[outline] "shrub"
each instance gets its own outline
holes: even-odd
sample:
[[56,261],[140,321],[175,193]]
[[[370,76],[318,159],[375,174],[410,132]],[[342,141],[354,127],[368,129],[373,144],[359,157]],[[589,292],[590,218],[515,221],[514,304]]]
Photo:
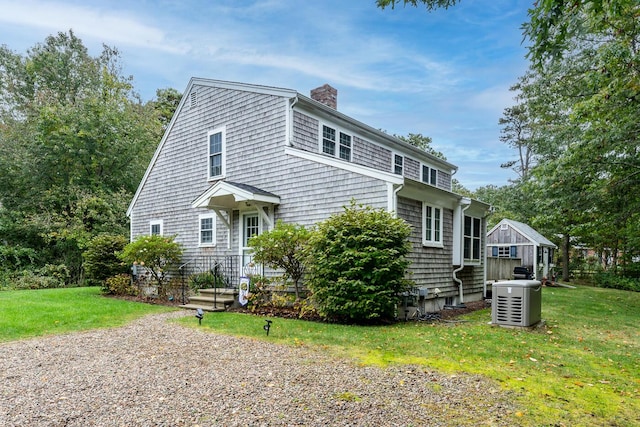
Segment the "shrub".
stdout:
[[350,207],[345,207],[343,213],[332,216],[320,224],[309,240],[309,276],[308,285],[313,294],[320,315],[336,320],[360,323],[386,321],[394,318],[399,294],[409,289],[411,283],[404,278],[408,262],[404,257],[409,251],[410,247],[407,239],[410,233],[410,227],[404,220],[394,217],[391,213],[369,207],[357,206],[353,201]]
[[224,276],[217,271],[217,268],[215,271],[211,271],[200,273],[195,274],[189,277],[189,286],[192,290],[196,291],[199,289],[217,288],[221,288],[226,286],[226,282]]
[[0,245],[0,271],[12,271],[24,267],[30,266],[34,261],[36,257],[36,253],[34,249],[15,246],[4,245]]
[[618,289],[623,290],[631,291],[640,292],[640,278],[627,277],[619,276],[612,272],[603,272],[595,275],[594,279],[596,286],[606,288]]
[[123,273],[127,273],[129,267],[118,258],[117,254],[123,250],[127,243],[127,239],[123,235],[102,234],[93,238],[88,242],[87,247],[83,254],[85,277],[89,285],[102,285],[106,279]]
[[296,299],[300,298],[299,282],[304,275],[306,267],[303,251],[310,237],[310,232],[304,227],[300,225],[283,223],[280,219],[273,229],[252,237],[249,242],[249,246],[253,248],[253,258],[255,262],[264,264],[273,269],[280,269],[284,272],[283,279],[293,281]]
[[55,277],[48,275],[44,275],[39,272],[35,272],[30,270],[24,270],[11,279],[13,284],[11,288],[16,290],[25,289],[44,289],[64,287],[64,282]]
[[126,245],[122,252],[118,253],[119,258],[130,265],[138,265],[144,268],[151,276],[152,280],[157,287],[159,297],[165,299],[167,295],[166,292],[166,285],[170,279],[168,269],[171,265],[180,261],[183,251],[181,245],[174,241],[174,236],[146,235],[137,237],[133,242]]
[[133,296],[137,295],[138,291],[136,287],[133,284],[131,275],[127,274],[118,274],[118,275],[107,278],[104,280],[105,285],[103,288],[103,292],[114,295],[123,296]]

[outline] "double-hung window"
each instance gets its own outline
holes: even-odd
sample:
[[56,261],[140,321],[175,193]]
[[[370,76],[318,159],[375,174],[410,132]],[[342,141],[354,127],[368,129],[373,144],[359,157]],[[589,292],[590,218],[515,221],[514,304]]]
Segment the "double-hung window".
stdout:
[[437,186],[437,178],[438,170],[430,167],[426,165],[422,165],[422,182],[435,186]]
[[150,230],[149,234],[152,235],[163,235],[163,220],[153,220],[151,221],[150,222]]
[[351,161],[351,136],[340,132],[339,141],[340,146],[339,149],[339,157],[344,160]]
[[394,154],[393,173],[399,175],[403,175],[404,158],[402,155]]
[[467,260],[478,261],[480,260],[481,244],[481,219],[469,216],[464,216],[464,244],[463,248],[464,252],[464,258]]
[[352,139],[351,135],[345,133],[325,125],[322,125],[322,152],[331,156],[337,157],[343,160],[351,161],[352,145]]
[[225,172],[225,128],[221,128],[208,132],[208,169],[209,167],[208,175],[209,179],[214,179],[223,177]]
[[443,225],[442,208],[423,203],[423,245],[428,246],[442,246],[442,229]]
[[214,246],[216,237],[215,228],[216,224],[215,219],[215,214],[210,213],[199,215],[199,246]]

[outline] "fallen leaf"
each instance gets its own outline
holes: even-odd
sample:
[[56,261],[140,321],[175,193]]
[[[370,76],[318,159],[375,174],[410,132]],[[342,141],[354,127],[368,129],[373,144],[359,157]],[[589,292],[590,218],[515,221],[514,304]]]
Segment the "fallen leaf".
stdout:
[[533,362],[537,362],[538,360],[532,357],[529,357],[529,360]]

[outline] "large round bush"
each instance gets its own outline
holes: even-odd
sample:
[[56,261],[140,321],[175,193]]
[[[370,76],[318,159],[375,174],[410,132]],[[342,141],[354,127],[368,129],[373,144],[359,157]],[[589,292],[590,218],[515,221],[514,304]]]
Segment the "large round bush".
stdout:
[[353,202],[350,207],[345,207],[344,212],[333,216],[319,224],[309,241],[308,252],[308,263],[309,273],[308,286],[312,293],[320,314],[326,318],[345,322],[372,323],[393,319],[400,294],[408,289],[411,283],[404,278],[408,262],[405,257],[411,247],[407,239],[410,233],[410,226],[403,220],[386,211],[357,205]]

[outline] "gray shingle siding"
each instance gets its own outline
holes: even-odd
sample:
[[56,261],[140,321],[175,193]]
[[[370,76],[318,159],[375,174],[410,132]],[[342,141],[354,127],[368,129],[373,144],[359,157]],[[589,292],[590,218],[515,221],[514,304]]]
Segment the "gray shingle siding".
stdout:
[[[164,222],[164,235],[178,234],[176,240],[186,247],[185,257],[202,252],[198,247],[199,235],[198,215],[207,211],[191,209],[191,203],[213,183],[208,180],[208,149],[207,132],[222,126],[226,127],[226,176],[228,180],[251,184],[261,188],[262,181],[273,176],[283,158],[286,125],[285,102],[282,97],[217,88],[194,86],[198,93],[197,107],[185,108],[178,112],[178,116],[140,192],[132,213],[132,235],[148,234],[149,220],[161,218]],[[218,247],[226,249],[226,230],[218,219],[217,236]]]
[[[421,181],[421,157],[419,153],[401,146],[395,147],[392,141],[370,129],[343,121],[335,127],[349,132],[352,137],[352,162],[322,157],[316,162],[313,155],[320,155],[320,123],[332,126],[333,114],[313,116],[318,111],[295,107],[291,114],[289,92],[234,89],[230,85],[200,84],[194,83],[188,97],[174,118],[162,145],[130,209],[132,237],[149,233],[149,221],[162,219],[164,235],[177,235],[177,241],[186,248],[185,259],[200,254],[239,254],[242,213],[256,208],[240,202],[230,214],[231,231],[216,215],[216,245],[212,247],[199,247],[199,215],[214,212],[208,209],[193,209],[192,203],[218,182],[208,178],[208,132],[221,128],[225,130],[225,188],[230,183],[237,183],[241,189],[278,196],[281,202],[271,208],[272,219],[309,226],[343,210],[354,198],[357,203],[384,209],[389,207],[392,190],[400,188],[401,178],[391,175],[392,158],[397,147],[404,152],[404,177],[417,181]],[[440,287],[444,296],[457,294],[457,286],[452,280],[453,210],[458,196],[412,182],[406,197],[398,197],[396,212],[412,226],[410,241],[413,249],[409,256],[411,263],[411,279],[421,286]],[[422,202],[408,198],[424,199],[425,194],[433,194],[449,208],[443,208],[443,248],[422,246]],[[481,267],[468,266],[458,276],[481,287],[483,271]],[[451,174],[439,170],[438,187],[450,190]],[[191,105],[191,93],[197,94],[197,104]],[[288,125],[292,133],[288,141]],[[395,182],[395,188],[387,181]]]
[[415,200],[399,197],[398,202],[398,216],[408,222],[413,228],[409,239],[413,251],[407,256],[411,262],[409,279],[413,280],[418,286],[439,287],[443,293],[453,290],[454,284],[452,277],[452,241],[453,211],[443,208],[443,248],[423,246],[422,241],[422,202]]
[[387,172],[391,171],[392,151],[377,144],[372,143],[360,137],[354,136],[353,151],[353,162],[360,165]]
[[442,170],[438,170],[437,181],[437,187],[450,191],[451,191],[452,185],[452,177],[450,173],[444,172]]
[[419,164],[421,163],[410,157],[406,156],[404,158],[404,166],[403,175],[408,178],[413,179],[420,182],[421,176],[421,165]]
[[312,152],[319,152],[319,121],[316,119],[303,114],[298,111],[294,111],[293,116],[293,136],[292,138],[293,146],[297,148]]

